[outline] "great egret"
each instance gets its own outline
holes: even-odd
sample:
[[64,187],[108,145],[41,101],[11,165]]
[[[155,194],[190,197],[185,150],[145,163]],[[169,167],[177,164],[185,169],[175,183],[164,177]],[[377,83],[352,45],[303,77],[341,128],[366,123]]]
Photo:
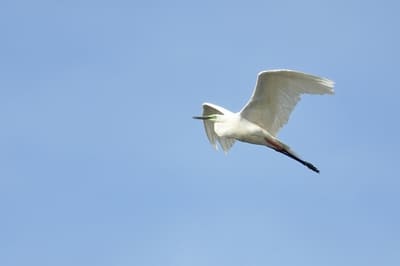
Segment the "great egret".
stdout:
[[194,116],[193,119],[202,119],[208,139],[213,146],[218,150],[217,140],[226,154],[236,140],[253,144],[264,145],[293,159],[301,163],[310,169],[318,173],[320,172],[314,165],[300,158],[291,148],[276,137],[280,128],[286,124],[292,111],[303,93],[314,94],[334,94],[333,90],[334,82],[328,79],[304,73],[291,70],[270,70],[259,73],[253,94],[248,102],[240,112],[234,113],[222,107],[209,103],[203,103],[203,112],[202,116]]

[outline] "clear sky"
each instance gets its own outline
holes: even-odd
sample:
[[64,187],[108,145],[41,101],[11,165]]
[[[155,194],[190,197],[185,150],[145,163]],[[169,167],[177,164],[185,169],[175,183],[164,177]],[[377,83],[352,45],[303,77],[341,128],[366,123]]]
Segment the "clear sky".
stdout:
[[[0,265],[81,266],[93,265],[182,266],[227,265],[231,266],[292,265],[309,266],[400,265],[400,239],[399,112],[397,108],[400,91],[398,80],[400,66],[399,1],[381,1],[204,1],[195,4],[184,1],[6,1],[0,4]],[[335,96],[305,96],[294,111],[288,124],[278,135],[305,159],[315,164],[322,172],[318,175],[296,162],[264,147],[237,142],[228,155],[211,149],[201,123],[190,117],[201,114],[201,103],[208,101],[236,112],[247,102],[259,71],[273,68],[290,68],[323,76],[336,81]]]

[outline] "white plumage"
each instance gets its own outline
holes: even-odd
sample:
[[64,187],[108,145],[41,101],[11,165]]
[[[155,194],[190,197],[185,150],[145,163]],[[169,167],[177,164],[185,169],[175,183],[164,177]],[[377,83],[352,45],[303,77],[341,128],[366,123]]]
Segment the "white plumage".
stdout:
[[203,116],[193,118],[203,119],[207,136],[211,144],[217,149],[217,141],[226,153],[232,146],[235,140],[266,146],[284,154],[300,162],[316,172],[319,172],[317,168],[310,163],[301,159],[285,144],[276,138],[278,132],[288,121],[291,113],[299,100],[302,94],[334,94],[333,90],[334,82],[328,79],[300,72],[289,70],[270,70],[259,73],[254,91],[248,102],[239,113],[234,113],[222,107],[209,103],[203,103]]

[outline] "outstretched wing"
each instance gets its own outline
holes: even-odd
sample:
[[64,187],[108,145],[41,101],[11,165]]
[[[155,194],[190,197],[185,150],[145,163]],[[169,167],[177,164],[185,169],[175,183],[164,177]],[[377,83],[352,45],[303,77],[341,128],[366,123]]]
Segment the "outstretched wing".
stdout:
[[[233,145],[235,141],[233,138],[220,137],[215,133],[214,126],[214,122],[210,120],[202,120],[204,121],[204,125],[207,136],[210,142],[215,149],[218,150],[217,141],[219,142],[221,146],[225,153],[229,151],[229,150]],[[203,116],[206,116],[214,114],[224,114],[231,113],[231,112],[222,107],[209,103],[203,103]]]
[[290,114],[300,99],[301,94],[305,93],[314,94],[334,94],[333,90],[334,82],[328,79],[315,76],[304,73],[288,70],[272,70],[259,73],[254,91],[249,101],[240,112],[241,116],[265,129],[271,134],[275,136],[283,125],[288,122]]

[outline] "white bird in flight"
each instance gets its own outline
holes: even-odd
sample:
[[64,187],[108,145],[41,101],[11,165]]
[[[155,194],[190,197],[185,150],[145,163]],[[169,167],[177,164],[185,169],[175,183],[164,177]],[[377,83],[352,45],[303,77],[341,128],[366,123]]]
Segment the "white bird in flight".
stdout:
[[202,119],[208,139],[213,146],[218,150],[217,140],[226,154],[236,140],[253,144],[262,145],[266,146],[291,158],[301,163],[310,169],[318,173],[320,172],[313,164],[302,159],[287,145],[277,138],[278,131],[288,122],[290,114],[299,100],[301,95],[305,93],[312,94],[334,94],[333,90],[334,82],[328,79],[312,75],[291,70],[270,70],[259,73],[254,91],[250,99],[240,112],[234,113],[222,107],[209,103],[203,103],[203,112],[202,116],[194,116],[193,119]]

